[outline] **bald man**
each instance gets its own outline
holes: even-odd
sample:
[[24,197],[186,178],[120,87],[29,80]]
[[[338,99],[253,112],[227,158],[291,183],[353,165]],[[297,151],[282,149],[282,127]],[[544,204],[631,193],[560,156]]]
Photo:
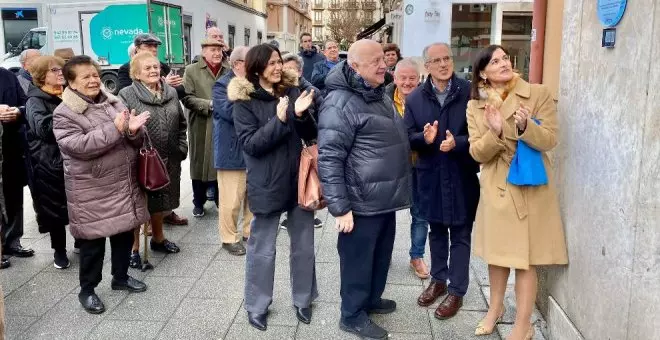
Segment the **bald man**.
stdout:
[[41,56],[40,50],[35,49],[27,49],[22,51],[19,57],[19,61],[22,67],[19,71],[17,76],[21,87],[23,91],[27,94],[28,88],[32,80],[32,76],[29,70],[32,64],[35,59]]
[[341,312],[340,329],[368,339],[387,339],[387,331],[371,321],[368,314],[385,314],[393,312],[397,307],[394,301],[381,298],[385,288],[394,242],[396,221],[394,212],[411,207],[410,150],[406,131],[402,118],[395,110],[392,100],[384,94],[384,80],[387,67],[384,61],[384,52],[379,44],[370,40],[360,40],[352,45],[348,52],[348,60],[341,62],[331,70],[326,79],[327,94],[320,109],[318,143],[319,147],[318,167],[324,195],[330,212],[336,219],[336,227],[339,232],[337,247],[340,259],[341,293]]

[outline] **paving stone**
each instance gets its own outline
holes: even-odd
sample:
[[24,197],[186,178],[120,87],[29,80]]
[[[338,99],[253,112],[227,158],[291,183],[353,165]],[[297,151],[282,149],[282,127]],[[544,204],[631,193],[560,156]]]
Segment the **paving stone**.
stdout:
[[171,278],[163,277],[153,277],[149,276],[144,280],[148,287],[147,292],[137,293],[130,293],[111,313],[108,318],[116,320],[149,320],[156,321],[167,320],[174,312],[185,295],[192,286],[195,280],[194,278],[180,277]]
[[347,334],[339,329],[338,324],[340,316],[340,307],[339,303],[318,302],[318,301],[312,304],[312,319],[309,325],[301,323],[299,325],[296,334],[296,339],[302,339],[329,340],[346,338]]
[[218,247],[208,247],[185,243],[179,243],[181,251],[175,254],[167,254],[155,267],[148,275],[153,276],[178,277],[200,277],[208,265],[218,252]]
[[170,319],[159,333],[157,339],[162,340],[169,340],[173,339],[182,340],[197,340],[222,339],[226,333],[230,325],[231,324],[223,320],[203,319]]
[[397,284],[422,286],[423,280],[419,279],[414,273],[406,259],[408,258],[408,250],[394,249],[388,275],[387,283]]
[[[490,285],[488,278],[488,265],[480,258],[476,256],[471,256],[471,266],[473,270],[478,283],[482,286]],[[511,270],[511,274],[509,275],[507,285],[515,285],[515,270]]]
[[155,339],[160,331],[164,326],[165,322],[134,320],[117,320],[105,319],[99,324],[97,328],[93,330],[88,339],[92,340],[123,339]]
[[[514,287],[508,286],[505,293],[504,306],[505,304],[505,313],[503,319],[503,323],[512,323],[515,321],[516,307],[515,296],[515,292]],[[544,320],[537,308],[534,308],[531,318],[531,322],[536,322],[539,320]],[[481,288],[484,298],[489,304],[490,293],[489,286]]]
[[271,340],[293,340],[295,336],[296,330],[296,326],[281,326],[269,324],[267,331],[260,331],[256,329],[248,324],[235,323],[231,326],[227,335],[224,340],[243,340],[248,339]]
[[6,275],[3,273],[10,273],[13,271],[20,271],[32,273],[33,275],[41,272],[44,268],[48,266],[53,267],[53,255],[52,251],[49,253],[37,253],[33,256],[28,258],[20,258],[13,256],[10,259],[11,266],[7,269],[3,269],[2,276]]
[[41,316],[51,308],[78,285],[78,280],[76,276],[56,273],[40,273],[19,288],[14,291],[5,298],[5,310],[9,313],[16,315],[27,316]]
[[[289,280],[275,280],[274,285],[273,300],[268,310],[268,325],[292,326],[296,326],[299,322],[296,317],[291,294],[291,285]],[[243,307],[238,313],[234,322],[237,323],[248,323],[246,312]]]
[[22,286],[35,276],[37,274],[32,272],[18,271],[11,268],[1,270],[0,281],[5,298],[14,291]]
[[479,321],[485,317],[486,312],[465,311],[461,311],[455,316],[447,320],[437,320],[433,315],[434,311],[428,308],[429,317],[433,333],[433,338],[440,340],[456,339],[467,340],[499,340],[500,338],[496,332],[493,334],[486,336],[475,336],[474,333],[476,327]]
[[5,339],[9,340],[22,338],[21,334],[31,326],[39,317],[19,316],[20,315],[5,314]]
[[341,301],[340,292],[340,266],[338,262],[321,263],[317,262],[316,264],[317,278],[317,284],[319,292],[319,297],[316,301],[323,302],[330,302],[337,303]]
[[[543,333],[546,327],[544,321],[538,321],[534,324],[535,330],[535,334],[534,332],[533,340],[547,340]],[[505,323],[497,325],[498,332],[503,340],[509,335],[513,329],[513,324],[503,324]]]
[[69,294],[57,304],[54,308],[32,325],[23,335],[27,339],[60,339],[64,340],[73,339],[84,339],[87,334],[97,325],[103,320],[104,314],[94,315],[86,312],[80,305],[77,295]]
[[181,302],[174,314],[171,316],[175,319],[208,319],[232,321],[241,308],[242,304],[242,299],[212,299],[186,298],[181,301]]
[[397,285],[388,284],[383,294],[383,298],[394,300],[397,304],[397,308],[393,313],[384,315],[372,315],[372,320],[390,332],[431,334],[428,314],[425,308],[417,306],[416,299],[422,287]]
[[[488,310],[488,306],[481,292],[481,287],[477,283],[476,279],[471,275],[467,293],[464,297],[463,306],[460,310],[469,311],[480,311],[484,312]],[[430,306],[428,308],[434,311],[438,306],[442,302],[446,295],[438,298],[436,302]],[[431,280],[429,279],[424,281],[424,290],[430,284]]]
[[188,294],[188,298],[223,299],[243,298],[245,266],[244,261],[212,261],[206,270],[196,282]]

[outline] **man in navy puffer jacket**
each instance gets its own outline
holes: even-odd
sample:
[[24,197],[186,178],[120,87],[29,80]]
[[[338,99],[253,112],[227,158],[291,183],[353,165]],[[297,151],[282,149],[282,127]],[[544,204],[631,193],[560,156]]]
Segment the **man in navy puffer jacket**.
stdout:
[[383,51],[377,41],[361,40],[352,45],[348,53],[348,60],[340,63],[332,69],[326,79],[327,94],[321,107],[319,118],[319,156],[318,167],[324,196],[328,204],[329,212],[336,218],[339,234],[337,246],[340,258],[341,294],[342,299],[340,329],[360,336],[373,339],[387,339],[387,331],[371,321],[366,313],[392,313],[396,307],[396,302],[381,298],[386,283],[395,235],[395,211],[410,207],[411,181],[409,161],[410,151],[407,134],[401,116],[395,111],[392,100],[384,94],[384,77],[386,70]]

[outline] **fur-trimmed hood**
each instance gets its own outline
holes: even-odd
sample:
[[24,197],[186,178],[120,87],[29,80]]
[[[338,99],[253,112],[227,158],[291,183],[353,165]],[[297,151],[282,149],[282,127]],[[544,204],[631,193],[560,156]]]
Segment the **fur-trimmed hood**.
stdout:
[[[230,82],[227,88],[227,93],[229,101],[246,101],[250,100],[257,89],[255,88],[254,84],[247,79],[242,77],[234,77]],[[275,89],[276,95],[279,96],[283,95],[287,89],[291,88],[298,87],[298,75],[296,71],[288,70],[282,70],[282,79]]]
[[[72,111],[79,114],[84,114],[90,105],[96,105],[89,102],[82,98],[76,93],[67,86],[62,94],[62,104],[68,107]],[[113,106],[118,103],[121,103],[120,99],[108,92],[102,88],[100,93],[106,98],[100,102],[95,104],[101,104],[105,102]]]

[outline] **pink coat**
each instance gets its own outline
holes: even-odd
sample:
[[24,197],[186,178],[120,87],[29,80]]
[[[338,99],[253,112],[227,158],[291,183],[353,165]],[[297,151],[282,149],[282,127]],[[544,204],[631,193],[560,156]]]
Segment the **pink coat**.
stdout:
[[137,157],[144,135],[140,133],[134,138],[125,137],[114,125],[115,116],[125,108],[118,98],[103,91],[105,99],[98,103],[90,103],[68,88],[62,94],[63,102],[54,110],[53,121],[53,130],[63,157],[65,183],[71,234],[74,238],[93,239],[110,236],[131,230],[148,221],[149,215],[146,206],[146,197],[139,186],[137,179]]

